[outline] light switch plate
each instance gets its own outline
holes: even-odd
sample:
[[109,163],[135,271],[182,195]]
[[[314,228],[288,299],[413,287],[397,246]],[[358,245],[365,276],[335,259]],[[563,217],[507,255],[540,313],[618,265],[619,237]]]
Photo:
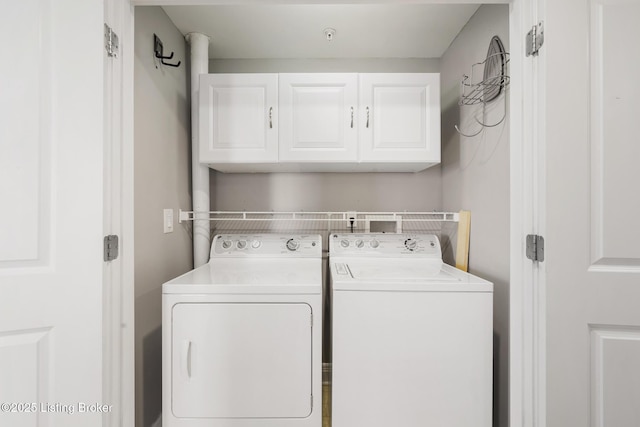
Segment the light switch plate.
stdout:
[[174,222],[173,209],[164,209],[163,212],[163,229],[165,234],[168,233],[172,233],[174,230]]

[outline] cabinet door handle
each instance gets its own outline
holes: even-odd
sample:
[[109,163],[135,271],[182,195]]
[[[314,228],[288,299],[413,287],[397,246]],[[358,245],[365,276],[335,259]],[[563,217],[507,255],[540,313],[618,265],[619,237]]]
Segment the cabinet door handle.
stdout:
[[272,119],[272,115],[273,107],[270,107],[269,112],[269,128],[272,129],[273,127]]
[[191,363],[192,343],[188,340],[183,341],[182,354],[182,369],[183,373],[187,378],[191,378]]
[[354,107],[352,107],[350,108],[351,114],[351,120],[350,127],[353,128],[354,126]]
[[368,106],[366,108],[366,128],[369,128],[369,122],[370,110]]

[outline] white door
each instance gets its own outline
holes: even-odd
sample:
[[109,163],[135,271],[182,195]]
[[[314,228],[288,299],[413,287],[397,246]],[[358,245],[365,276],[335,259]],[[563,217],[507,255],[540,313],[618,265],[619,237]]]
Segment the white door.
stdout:
[[[278,74],[206,74],[200,76],[200,122],[200,162],[213,165],[231,163],[273,163],[278,161],[278,124],[277,120]],[[225,169],[223,165],[219,167]]]
[[171,313],[171,392],[171,411],[177,418],[231,418],[235,419],[260,418],[305,418],[311,415],[312,375],[312,342],[311,307],[304,303],[235,303],[179,303],[172,306]]
[[309,73],[297,74],[279,74],[280,132],[280,144],[279,157],[281,162],[357,162],[357,150],[358,136],[356,119],[357,97],[357,73]]
[[640,49],[637,44],[637,26],[640,21],[640,0],[564,0],[544,2],[545,43],[538,58],[546,101],[543,125],[546,176],[545,219],[546,259],[542,265],[546,272],[546,398],[547,426],[635,427],[640,425],[640,229],[638,222],[640,216],[640,145],[637,129],[640,116]]
[[440,81],[438,73],[359,73],[360,161],[365,162],[421,162],[435,164],[440,162]]
[[0,426],[78,426],[101,425],[102,395],[102,334],[103,124],[103,2],[76,0],[21,0],[1,3],[0,30],[5,61],[0,69],[0,201],[0,403]]

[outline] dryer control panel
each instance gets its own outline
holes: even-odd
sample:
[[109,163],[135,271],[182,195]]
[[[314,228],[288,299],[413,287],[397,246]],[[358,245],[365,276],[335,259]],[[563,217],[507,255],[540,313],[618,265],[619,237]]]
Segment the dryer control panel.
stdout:
[[322,241],[320,235],[300,235],[278,234],[225,234],[223,235],[216,235],[213,240],[210,254],[211,258],[218,257],[280,257],[284,256],[293,257],[320,257],[322,254]]
[[330,235],[329,251],[331,256],[356,256],[379,257],[391,257],[396,256],[403,257],[407,256],[416,257],[422,257],[441,260],[442,256],[440,243],[437,236],[429,234],[415,234],[411,233],[397,234],[384,234],[380,233],[358,234],[334,234]]

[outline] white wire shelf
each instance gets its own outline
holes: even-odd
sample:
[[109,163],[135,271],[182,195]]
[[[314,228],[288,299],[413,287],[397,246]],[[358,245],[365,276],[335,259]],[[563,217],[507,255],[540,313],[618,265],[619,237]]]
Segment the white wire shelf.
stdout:
[[[178,221],[191,230],[191,221],[211,221],[211,237],[216,234],[233,233],[307,233],[320,234],[326,237],[328,233],[335,232],[345,233],[352,232],[372,232],[373,228],[371,224],[375,221],[381,221],[386,223],[385,232],[396,232],[430,234],[436,234],[442,241],[443,253],[451,255],[451,242],[455,240],[461,215],[457,212],[385,212],[381,211],[371,212],[347,211],[343,212],[267,211],[187,211],[179,210]],[[352,228],[350,218],[354,218]],[[377,232],[382,231],[379,226]],[[393,222],[395,226],[388,223]]]
[[381,219],[406,223],[459,222],[459,213],[455,212],[362,212],[356,211],[334,212],[318,212],[292,211],[288,212],[264,211],[187,211],[179,210],[179,222],[199,220],[208,220],[214,222],[244,221],[249,222],[303,222],[326,223],[330,225],[335,222],[344,224],[350,222],[352,217],[356,226],[372,219]]

